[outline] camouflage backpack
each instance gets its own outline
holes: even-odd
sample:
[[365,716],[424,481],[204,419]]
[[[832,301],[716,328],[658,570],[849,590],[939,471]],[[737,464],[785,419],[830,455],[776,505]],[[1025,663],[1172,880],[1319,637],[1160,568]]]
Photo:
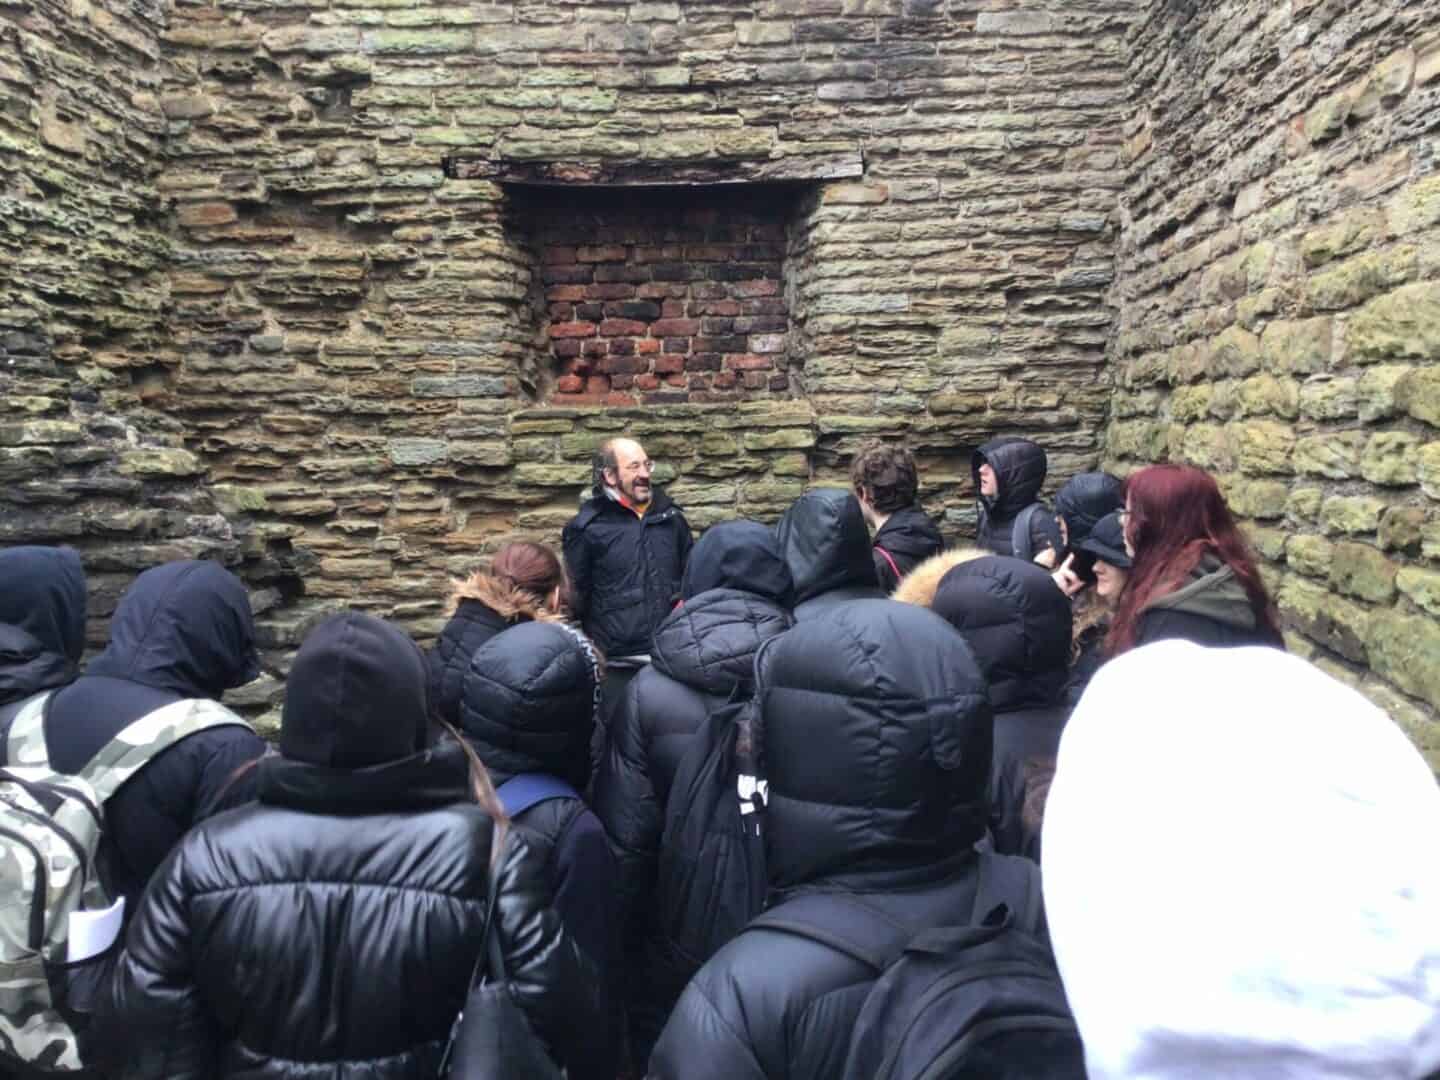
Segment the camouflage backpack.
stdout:
[[34,695],[13,710],[0,775],[0,1073],[19,1066],[22,1075],[75,1073],[83,1069],[80,1046],[94,993],[108,973],[113,949],[74,964],[67,961],[70,913],[103,910],[112,905],[96,863],[104,826],[104,802],[156,755],[180,739],[210,727],[245,722],[215,701],[196,699],[178,701],[139,718],[106,743],[79,774],[58,774],[49,763],[43,728],[51,694]]

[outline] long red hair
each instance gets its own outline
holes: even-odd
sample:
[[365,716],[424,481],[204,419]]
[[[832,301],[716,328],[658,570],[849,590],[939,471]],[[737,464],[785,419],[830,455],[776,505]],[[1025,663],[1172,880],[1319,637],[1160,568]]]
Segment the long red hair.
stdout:
[[1205,554],[1211,553],[1228,565],[1248,596],[1259,628],[1280,637],[1278,614],[1260,577],[1255,560],[1214,479],[1202,469],[1176,464],[1160,464],[1141,469],[1126,479],[1124,490],[1128,516],[1124,533],[1134,551],[1133,565],[1105,643],[1106,653],[1113,656],[1135,646],[1141,614],[1148,603],[1180,588]]

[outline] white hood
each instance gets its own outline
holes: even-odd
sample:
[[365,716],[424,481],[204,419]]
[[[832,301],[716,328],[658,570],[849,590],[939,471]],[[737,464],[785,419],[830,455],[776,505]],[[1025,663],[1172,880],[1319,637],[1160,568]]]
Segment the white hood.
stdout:
[[1100,669],[1067,726],[1045,815],[1043,846],[1044,895],[1056,956],[1086,1047],[1090,1078],[1305,1080],[1427,1077],[1440,1067],[1440,789],[1423,759],[1381,709],[1304,661],[1269,648],[1210,649],[1167,640],[1123,655]]

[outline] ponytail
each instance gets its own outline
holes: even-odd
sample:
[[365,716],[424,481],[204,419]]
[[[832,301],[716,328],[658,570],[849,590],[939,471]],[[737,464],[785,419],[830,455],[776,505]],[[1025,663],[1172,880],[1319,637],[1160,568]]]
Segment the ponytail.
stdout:
[[496,862],[509,829],[510,821],[499,798],[490,776],[480,756],[460,732],[450,722],[442,720],[441,724],[458,744],[467,759],[472,796],[476,802],[494,822],[494,835],[491,847],[491,865]]

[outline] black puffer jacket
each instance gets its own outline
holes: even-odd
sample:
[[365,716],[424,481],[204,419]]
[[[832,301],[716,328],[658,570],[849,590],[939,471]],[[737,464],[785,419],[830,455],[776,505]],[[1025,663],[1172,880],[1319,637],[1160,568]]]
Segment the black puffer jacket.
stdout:
[[806,492],[789,507],[776,525],[776,536],[795,585],[795,619],[806,620],[849,600],[881,597],[869,534],[858,500],[853,494],[841,488],[817,488]]
[[[78,772],[106,743],[136,719],[179,700],[220,697],[224,691],[250,681],[259,673],[249,601],[243,585],[233,574],[211,561],[180,561],[153,568],[140,574],[121,598],[110,624],[110,640],[105,650],[90,662],[84,675],[54,694],[46,727],[47,749],[52,765],[64,772]],[[158,754],[107,802],[103,853],[115,892],[125,896],[130,911],[149,877],[186,831],[207,815],[254,797],[254,770],[236,777],[240,767],[264,754],[266,744],[237,717],[235,725],[211,728],[186,737]]]
[[993,556],[966,562],[948,572],[937,589],[933,606],[966,639],[987,676],[994,717],[994,739],[991,776],[991,828],[997,853],[1024,855],[1029,850],[1023,822],[1027,764],[1054,758],[1069,710],[1059,701],[1067,675],[1072,635],[1071,605],[1043,568],[1017,559]]
[[[983,677],[964,640],[933,613],[911,605],[881,599],[847,605],[819,619],[804,622],[765,648],[757,663],[757,694],[762,704],[763,753],[770,793],[767,850],[774,912],[782,917],[791,899],[851,893],[915,930],[968,916],[976,894],[975,856],[969,847],[984,830],[984,788],[990,760],[991,724]],[[652,1056],[651,1075],[669,1080],[817,1080],[841,1075],[851,1029],[874,978],[872,970],[837,949],[773,929],[748,928],[713,956],[683,994]]]
[[472,657],[486,642],[506,628],[521,622],[555,620],[556,616],[536,603],[534,598],[520,590],[506,585],[488,574],[476,573],[458,585],[452,595],[456,609],[427,655],[431,708],[439,718],[453,725],[460,723],[461,686]]
[[75,678],[84,646],[86,606],[85,576],[79,556],[73,549],[23,546],[0,551],[0,707],[21,701],[40,691],[65,685]]
[[656,489],[644,518],[605,495],[590,498],[562,532],[563,551],[572,586],[573,609],[584,630],[609,658],[648,654],[654,629],[671,609],[693,542],[689,526],[680,510],[663,491]]
[[637,1062],[645,1062],[677,994],[694,970],[677,971],[657,944],[653,899],[666,804],[673,779],[693,737],[711,711],[752,688],[754,656],[764,642],[789,629],[793,622],[783,603],[792,593],[791,579],[771,531],[755,523],[738,522],[715,525],[697,542],[685,580],[685,591],[701,587],[656,630],[651,664],[630,683],[614,724],[611,743],[595,787],[597,812],[610,836],[620,867],[626,965],[631,976],[627,993],[633,1054]]
[[1101,519],[1123,508],[1124,504],[1123,483],[1119,478],[1105,472],[1086,472],[1074,476],[1063,485],[1055,495],[1055,511],[1066,523],[1069,548],[1073,550],[1087,537]]
[[[473,655],[464,679],[460,703],[461,733],[477,751],[504,797],[504,785],[519,774],[542,773],[557,777],[583,793],[590,779],[589,742],[593,731],[599,679],[596,656],[588,641],[574,629],[556,622],[533,622],[517,625],[492,638]],[[528,830],[555,893],[555,906],[567,929],[597,969],[607,990],[604,1009],[618,1014],[619,893],[614,858],[600,821],[580,798],[557,798],[540,803],[516,815],[514,820]],[[576,1023],[568,1036],[578,1051],[570,1075],[585,1080],[614,1080],[620,1045],[614,1023],[589,1026]]]
[[[156,875],[127,934],[102,1029],[112,1076],[161,1080],[265,1080],[431,1080],[465,994],[482,940],[494,823],[477,805],[450,802],[466,766],[457,749],[417,751],[426,722],[424,664],[419,652],[400,631],[369,617],[346,613],[320,624],[297,655],[288,686],[281,755],[260,764],[259,802],[213,818],[191,832]],[[498,868],[498,930],[512,992],[540,1034],[564,1057],[571,1027],[594,1017],[593,977],[553,911],[539,861],[517,829]]]
[[[1017,516],[1029,506],[1036,503],[1047,472],[1047,460],[1044,450],[1031,440],[1011,437],[990,440],[978,448],[972,456],[972,470],[977,498],[977,541],[979,545],[997,554],[1009,556],[1014,553],[1013,527]],[[993,498],[980,495],[979,468],[987,463],[995,470],[999,494]],[[1033,549],[1037,554],[1049,543],[1050,530],[1037,514],[1037,520],[1032,522],[1031,539]]]
[[873,543],[873,563],[881,590],[888,594],[899,584],[900,579],[920,563],[942,551],[944,547],[943,537],[932,519],[917,505],[894,512],[876,533]]

